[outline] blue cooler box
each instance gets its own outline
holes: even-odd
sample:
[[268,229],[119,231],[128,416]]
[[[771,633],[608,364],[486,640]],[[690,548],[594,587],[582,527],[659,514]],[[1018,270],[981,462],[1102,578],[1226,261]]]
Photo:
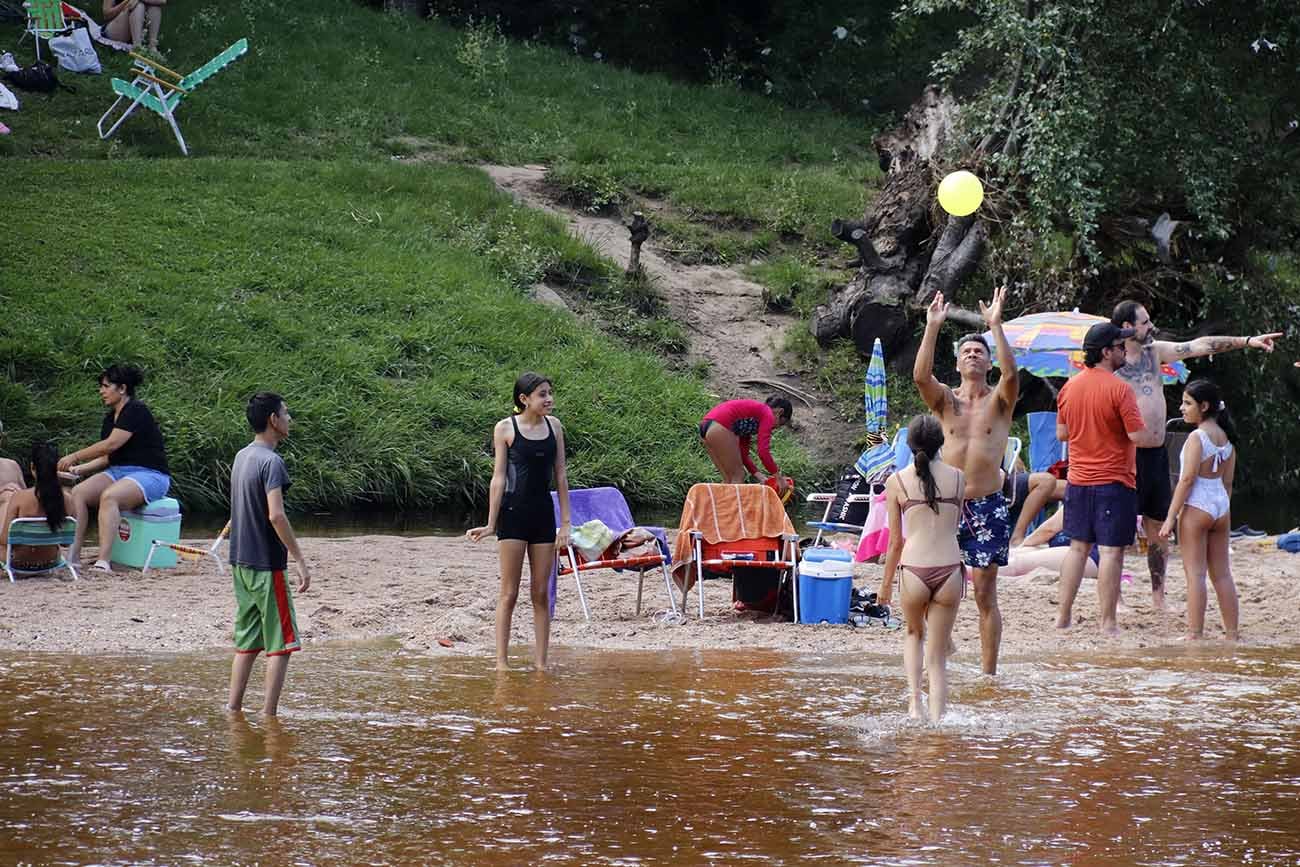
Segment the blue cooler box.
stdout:
[[[143,567],[154,539],[170,542],[178,542],[180,537],[181,515],[178,501],[169,497],[151,502],[137,509],[122,512],[117,534],[113,542],[111,560],[115,563],[139,569]],[[175,566],[177,562],[176,552],[170,548],[160,547],[155,552],[149,568]]]
[[847,623],[852,594],[852,557],[848,552],[831,548],[810,548],[805,551],[799,567],[798,582],[799,622],[804,623]]

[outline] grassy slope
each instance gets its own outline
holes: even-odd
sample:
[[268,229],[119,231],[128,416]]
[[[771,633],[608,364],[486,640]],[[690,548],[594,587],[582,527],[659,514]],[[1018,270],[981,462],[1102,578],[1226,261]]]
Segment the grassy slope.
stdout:
[[[289,395],[301,430],[291,448],[298,506],[336,505],[359,500],[406,505],[481,499],[490,466],[482,448],[492,421],[507,411],[509,383],[523,366],[555,375],[577,484],[616,483],[641,501],[668,503],[709,468],[689,430],[711,399],[698,381],[668,372],[660,358],[628,349],[523,298],[521,287],[543,270],[607,277],[607,266],[553,222],[514,208],[478,172],[448,166],[396,164],[386,158],[395,135],[444,143],[467,158],[597,165],[626,182],[667,195],[682,208],[762,223],[773,185],[795,190],[812,220],[861,208],[861,179],[828,149],[866,131],[828,115],[793,115],[750,95],[695,89],[578,62],[546,49],[508,48],[506,82],[489,94],[453,58],[461,36],[440,27],[385,18],[340,0],[328,0],[307,13],[288,2],[168,9],[169,64],[187,70],[239,35],[249,34],[255,53],[220,74],[181,115],[197,158],[181,160],[156,118],[133,118],[117,143],[98,142],[93,121],[108,103],[106,79],[77,78],[78,94],[24,96],[23,112],[5,117],[16,133],[0,143],[12,215],[6,255],[0,263],[1,414],[12,434],[4,450],[18,454],[37,435],[83,446],[98,429],[93,375],[111,360],[135,360],[150,373],[143,395],[163,419],[182,495],[191,508],[220,503],[226,463],[246,437],[240,411],[250,390],[271,386]],[[800,478],[814,475],[806,460],[783,442],[777,456]],[[124,58],[103,53],[107,72],[124,72]]]
[[[632,190],[665,195],[690,212],[720,215],[754,223],[824,228],[832,217],[862,213],[866,183],[879,177],[866,122],[826,112],[792,111],[754,94],[691,86],[582,61],[553,48],[505,44],[487,53],[501,62],[487,69],[456,59],[470,35],[432,23],[382,15],[345,0],[303,4],[286,0],[168,8],[163,41],[172,68],[190,70],[242,35],[250,38],[250,55],[230,66],[196,94],[193,106],[182,110],[183,129],[197,154],[257,158],[369,159],[410,149],[404,137],[450,146],[449,154],[465,161],[565,164],[608,175]],[[64,157],[173,156],[174,142],[154,120],[128,121],[115,144],[98,141],[93,123],[107,106],[108,82],[75,76],[79,94],[31,95],[10,139],[0,139],[0,154]],[[124,73],[125,57],[103,50],[106,72]]]

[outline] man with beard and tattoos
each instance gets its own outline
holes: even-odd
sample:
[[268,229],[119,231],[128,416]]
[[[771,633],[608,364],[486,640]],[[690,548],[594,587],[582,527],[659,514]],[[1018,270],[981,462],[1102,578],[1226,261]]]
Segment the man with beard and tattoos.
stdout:
[[1237,349],[1256,348],[1270,353],[1281,333],[1271,333],[1252,336],[1207,336],[1180,343],[1155,340],[1155,327],[1147,310],[1140,302],[1125,299],[1114,308],[1110,323],[1121,329],[1132,329],[1134,333],[1126,342],[1126,363],[1114,373],[1133,389],[1146,429],[1137,443],[1137,480],[1138,514],[1142,516],[1148,547],[1147,557],[1151,580],[1153,605],[1158,611],[1166,608],[1164,583],[1168,552],[1167,543],[1159,538],[1158,532],[1166,517],[1172,494],[1168,457],[1165,445],[1166,404],[1161,377],[1161,366],[1179,360],[1215,354]]
[[1018,377],[1013,352],[1003,330],[1002,317],[1007,289],[997,288],[990,304],[979,302],[980,311],[996,343],[1001,376],[995,387],[987,383],[992,364],[991,350],[980,333],[964,335],[957,343],[957,368],[962,380],[956,390],[939,382],[932,373],[937,337],[949,311],[941,293],[937,293],[928,308],[924,337],[914,363],[914,380],[925,403],[944,426],[944,462],[963,471],[966,488],[958,539],[964,562],[971,570],[974,594],[979,616],[983,673],[995,675],[1002,628],[996,586],[998,567],[1007,564],[1012,522],[1001,469],[1018,392]]

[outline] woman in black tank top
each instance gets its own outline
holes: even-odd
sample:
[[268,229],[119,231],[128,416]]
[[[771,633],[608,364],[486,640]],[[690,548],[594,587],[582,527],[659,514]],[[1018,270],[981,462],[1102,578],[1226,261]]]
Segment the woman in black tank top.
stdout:
[[[546,669],[550,626],[549,584],[557,547],[569,544],[570,516],[562,423],[552,416],[553,390],[550,380],[532,372],[521,374],[514,386],[516,414],[497,423],[494,429],[494,470],[490,486],[488,524],[468,530],[467,535],[473,542],[493,533],[498,537],[501,582],[496,614],[496,657],[498,670],[507,669],[512,616],[517,599],[525,554],[528,558],[535,638],[534,657],[537,669]],[[550,491],[554,479],[560,514],[558,531]]]

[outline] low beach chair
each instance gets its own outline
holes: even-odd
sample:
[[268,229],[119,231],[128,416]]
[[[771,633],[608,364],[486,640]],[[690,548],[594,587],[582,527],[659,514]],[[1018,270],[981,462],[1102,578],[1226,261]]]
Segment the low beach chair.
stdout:
[[[810,493],[806,498],[807,503],[825,503],[823,515],[819,520],[805,522],[808,528],[816,530],[813,547],[820,547],[824,533],[846,533],[861,534],[865,523],[865,515],[862,524],[833,520],[831,514],[832,509],[840,498],[836,493]],[[845,506],[850,507],[866,504],[869,512],[872,495],[868,493],[850,494],[841,499]]]
[[13,564],[13,546],[49,546],[56,545],[65,548],[74,544],[77,523],[75,518],[66,518],[58,531],[51,531],[45,518],[14,518],[9,525],[4,564],[5,572],[11,582],[15,582],[17,575],[29,576],[43,574],[66,568],[74,581],[79,578],[74,564],[68,561],[61,550],[57,562],[41,569],[26,569]]
[[211,557],[215,563],[219,574],[224,574],[224,565],[219,549],[222,543],[229,535],[231,525],[228,520],[214,542],[207,548],[188,545],[182,543],[165,541],[156,539],[151,542],[149,552],[142,567],[141,574],[148,574],[155,552],[160,548],[166,548],[172,550],[181,558],[192,560],[199,560],[205,557]]
[[1062,452],[1063,445],[1056,437],[1057,413],[1048,411],[1027,413],[1027,419],[1029,438],[1029,452],[1028,469],[1032,472],[1044,472],[1063,457]]
[[1181,455],[1183,447],[1190,436],[1194,428],[1186,423],[1181,417],[1176,417],[1167,420],[1166,425],[1165,447],[1169,466],[1170,488],[1176,487],[1181,473]]
[[19,43],[29,35],[34,37],[37,61],[41,61],[41,40],[68,33],[71,28],[64,16],[61,0],[27,0],[22,4],[27,15],[25,29]]
[[[703,581],[706,576],[735,578],[750,570],[776,570],[777,599],[786,581],[791,582],[798,552],[798,538],[775,490],[765,485],[696,484],[688,491],[674,548],[674,571],[683,590],[682,603],[685,613],[690,586],[696,584],[700,619],[704,619]],[[797,594],[794,612],[797,618]]]
[[[175,116],[180,104],[198,87],[226,66],[245,54],[248,49],[247,39],[241,39],[188,75],[182,75],[158,63],[154,60],[132,52],[134,78],[130,83],[117,78],[111,80],[112,89],[119,96],[98,121],[97,128],[101,139],[109,139],[135,109],[142,105],[164,118],[170,126],[183,155],[188,155],[188,150]],[[105,124],[125,100],[126,105],[106,131]]]
[[[573,575],[585,619],[590,622],[591,616],[581,578],[583,574],[598,570],[635,571],[638,575],[636,614],[641,615],[645,571],[656,569],[661,571],[672,613],[676,616],[677,610],[667,565],[669,560],[666,534],[662,527],[642,527],[654,534],[659,544],[659,550],[653,554],[594,560],[585,560],[571,544],[561,551],[557,548],[554,575],[559,576]],[[613,487],[586,488],[569,491],[571,525],[575,527],[592,520],[600,520],[618,536],[637,526],[622,492]],[[560,519],[559,514],[558,494],[551,492],[557,525]]]

